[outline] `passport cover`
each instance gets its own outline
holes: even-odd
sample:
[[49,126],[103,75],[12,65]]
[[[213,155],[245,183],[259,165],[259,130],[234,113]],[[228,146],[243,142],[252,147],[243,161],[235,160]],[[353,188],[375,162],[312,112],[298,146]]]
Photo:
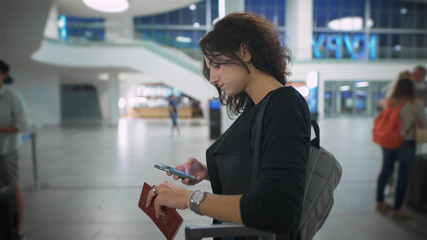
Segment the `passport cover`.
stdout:
[[141,194],[138,205],[152,220],[163,234],[169,240],[173,239],[178,231],[184,219],[177,213],[176,209],[165,207],[162,209],[166,212],[166,216],[161,216],[160,218],[156,218],[155,213],[153,202],[150,207],[146,208],[147,197],[149,192],[153,187],[148,184],[144,182],[143,188]]

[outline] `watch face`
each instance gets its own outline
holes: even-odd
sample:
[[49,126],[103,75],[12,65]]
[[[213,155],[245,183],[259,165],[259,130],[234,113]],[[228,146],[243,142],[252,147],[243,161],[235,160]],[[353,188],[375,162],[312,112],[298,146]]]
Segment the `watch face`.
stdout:
[[203,200],[204,198],[204,193],[200,191],[196,191],[193,195],[191,201],[195,203],[197,203]]

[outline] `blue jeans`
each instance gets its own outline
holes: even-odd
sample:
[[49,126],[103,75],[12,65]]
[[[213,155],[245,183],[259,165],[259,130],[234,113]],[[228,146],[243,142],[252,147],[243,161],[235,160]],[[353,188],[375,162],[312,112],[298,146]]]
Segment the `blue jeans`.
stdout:
[[399,164],[397,185],[396,188],[394,210],[400,210],[402,206],[405,196],[408,184],[409,177],[412,169],[413,164],[415,160],[415,141],[404,141],[401,147],[394,149],[388,149],[382,148],[383,156],[383,163],[382,168],[379,175],[377,183],[377,189],[376,198],[377,202],[384,202],[384,192],[386,184],[389,179],[393,173],[394,167],[396,160]]

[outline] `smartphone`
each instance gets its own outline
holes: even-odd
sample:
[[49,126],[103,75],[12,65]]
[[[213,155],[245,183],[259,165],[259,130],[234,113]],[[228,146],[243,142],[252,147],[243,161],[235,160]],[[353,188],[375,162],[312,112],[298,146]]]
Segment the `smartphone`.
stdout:
[[182,178],[188,179],[191,181],[195,181],[196,179],[196,177],[185,172],[174,168],[164,164],[162,164],[157,163],[153,166],[156,168],[164,171],[178,176]]

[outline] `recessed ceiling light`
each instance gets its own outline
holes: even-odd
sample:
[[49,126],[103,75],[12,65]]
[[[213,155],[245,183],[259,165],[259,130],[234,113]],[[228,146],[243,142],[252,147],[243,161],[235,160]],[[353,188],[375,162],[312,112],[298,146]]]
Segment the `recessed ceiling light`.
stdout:
[[122,12],[128,9],[129,5],[128,1],[126,0],[83,0],[84,3],[89,7],[95,10],[103,12],[114,13]]

